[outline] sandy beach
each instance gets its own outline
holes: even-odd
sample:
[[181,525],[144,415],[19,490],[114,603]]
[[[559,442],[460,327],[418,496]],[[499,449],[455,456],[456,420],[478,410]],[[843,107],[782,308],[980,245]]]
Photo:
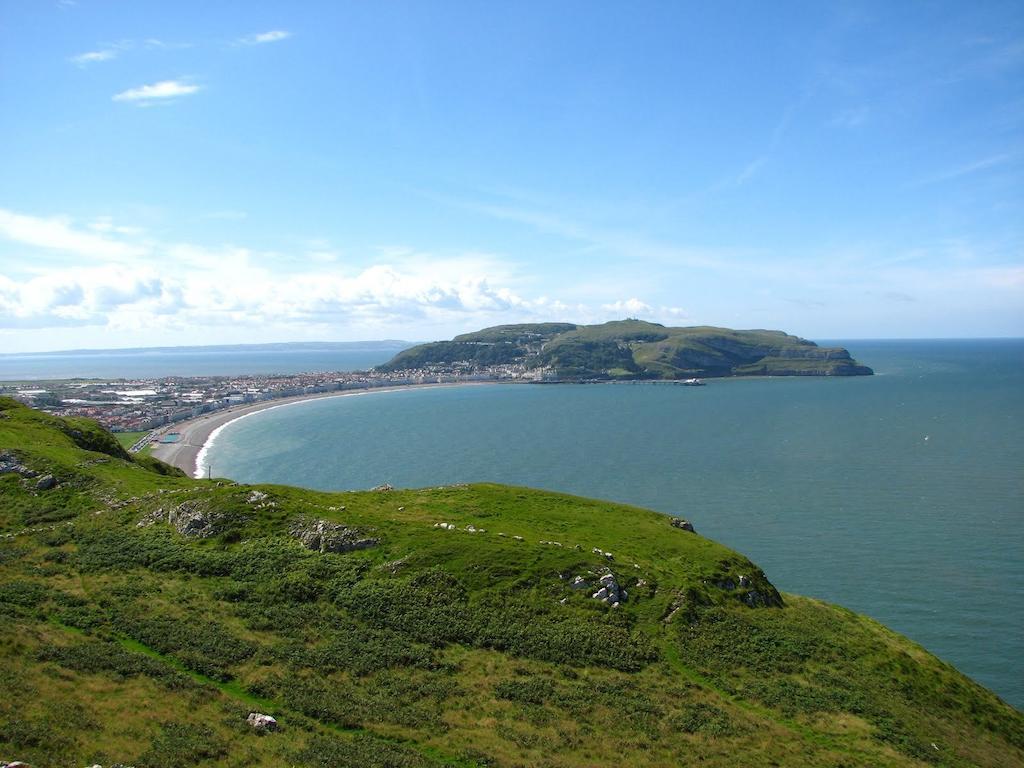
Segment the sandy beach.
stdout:
[[160,434],[179,433],[179,439],[172,443],[153,443],[151,455],[186,472],[190,477],[194,477],[199,469],[198,461],[202,451],[217,430],[238,419],[265,410],[318,399],[359,396],[400,390],[492,385],[499,383],[516,383],[508,381],[498,382],[476,382],[415,384],[300,395],[240,405],[206,414],[165,427]]

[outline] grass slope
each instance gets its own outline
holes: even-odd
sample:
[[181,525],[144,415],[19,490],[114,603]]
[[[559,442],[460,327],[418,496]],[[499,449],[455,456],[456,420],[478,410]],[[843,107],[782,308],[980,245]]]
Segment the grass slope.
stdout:
[[481,366],[513,363],[554,368],[562,379],[667,379],[751,375],[871,375],[872,370],[855,362],[844,348],[820,348],[814,343],[779,331],[751,330],[740,331],[706,326],[675,328],[633,319],[588,326],[555,323],[499,326],[459,336],[452,340],[420,345],[399,353],[379,370],[390,371],[437,366]]
[[[673,527],[664,515],[621,505],[495,484],[334,495],[281,486],[248,486],[187,478],[155,461],[128,457],[111,437],[91,423],[69,423],[0,399],[0,465],[17,469],[0,474],[0,684],[0,759],[21,759],[42,767],[98,764],[249,766],[817,766],[1024,765],[1024,716],[902,636],[846,610],[797,596],[780,596],[753,563],[719,544]],[[287,532],[298,517],[341,521],[381,540],[379,546],[338,555],[309,551]],[[570,587],[571,579],[610,567],[630,597],[616,609]],[[162,522],[140,526],[153,512],[201,508],[216,524],[216,536],[189,538]],[[261,735],[244,723],[254,709],[275,715],[281,730]],[[58,480],[53,488],[36,489],[45,473]]]

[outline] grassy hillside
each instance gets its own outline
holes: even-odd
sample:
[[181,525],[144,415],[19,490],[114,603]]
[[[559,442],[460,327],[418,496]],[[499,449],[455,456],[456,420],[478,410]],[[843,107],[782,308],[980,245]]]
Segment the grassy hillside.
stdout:
[[562,379],[667,379],[751,375],[871,375],[872,370],[855,362],[844,348],[820,348],[815,343],[778,331],[755,330],[741,331],[706,326],[674,328],[637,320],[623,320],[592,326],[545,324],[500,326],[456,337],[453,341],[420,345],[401,352],[380,369],[390,371],[436,366],[469,367],[517,363],[530,367],[551,366]]
[[426,368],[432,366],[451,366],[456,364],[479,367],[520,363],[540,352],[544,344],[559,334],[575,329],[576,325],[564,323],[541,323],[497,326],[472,333],[458,335],[451,341],[441,341],[418,345],[400,352],[387,363],[377,367],[380,371],[391,372],[401,370]]
[[[22,759],[34,765],[237,766],[821,766],[1024,765],[1024,716],[915,644],[864,617],[817,601],[779,593],[748,559],[649,510],[495,484],[328,494],[293,488],[192,480],[155,461],[129,458],[114,439],[89,422],[69,423],[0,399],[0,686],[0,760]],[[277,717],[280,730],[260,733],[245,723],[253,710]],[[618,606],[594,598],[602,579],[613,584]]]

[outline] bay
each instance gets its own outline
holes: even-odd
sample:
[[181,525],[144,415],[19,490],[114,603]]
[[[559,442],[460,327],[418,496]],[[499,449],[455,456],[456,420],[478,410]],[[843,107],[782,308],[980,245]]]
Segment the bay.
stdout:
[[711,380],[703,389],[657,384],[559,385],[492,385],[404,391],[312,401],[266,411],[227,425],[207,454],[217,474],[245,482],[287,483],[328,490],[366,488],[386,482],[403,488],[485,480],[543,488],[620,501],[688,517],[701,533],[749,555],[780,589],[821,598],[869,615],[910,637],[1021,708],[1024,696],[1024,340],[843,342],[854,356],[877,371],[876,377]]

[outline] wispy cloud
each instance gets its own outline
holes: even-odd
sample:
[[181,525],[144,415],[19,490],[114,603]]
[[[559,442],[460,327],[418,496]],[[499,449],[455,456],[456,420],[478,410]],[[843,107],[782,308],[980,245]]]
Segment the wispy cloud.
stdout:
[[258,45],[280,41],[291,37],[291,32],[284,30],[272,30],[265,32],[251,34],[238,39],[236,43],[242,45]]
[[[78,229],[65,217],[37,217],[0,209],[0,237],[25,245],[54,250],[81,257],[116,261],[140,255],[145,251],[141,247],[99,234]],[[113,223],[102,219],[93,224],[100,223],[99,232],[111,232],[110,228],[103,229],[109,223],[111,228]]]
[[159,102],[166,102],[182,96],[193,94],[200,90],[200,86],[183,82],[179,80],[167,80],[126,90],[117,94],[112,97],[114,101],[128,102],[143,105]]
[[540,231],[583,243],[589,249],[635,260],[648,260],[670,265],[710,269],[720,269],[728,266],[721,253],[711,249],[692,248],[656,241],[641,233],[599,227],[555,213],[549,213],[511,205],[487,204],[446,199],[445,202],[498,219],[519,222]]
[[989,169],[1007,165],[1016,160],[1018,156],[1014,153],[1002,153],[969,163],[944,170],[928,176],[911,183],[910,186],[924,186],[951,180]]
[[113,59],[118,55],[116,49],[101,49],[103,50],[90,51],[71,57],[71,61],[80,67],[84,67],[90,64],[106,61]]

